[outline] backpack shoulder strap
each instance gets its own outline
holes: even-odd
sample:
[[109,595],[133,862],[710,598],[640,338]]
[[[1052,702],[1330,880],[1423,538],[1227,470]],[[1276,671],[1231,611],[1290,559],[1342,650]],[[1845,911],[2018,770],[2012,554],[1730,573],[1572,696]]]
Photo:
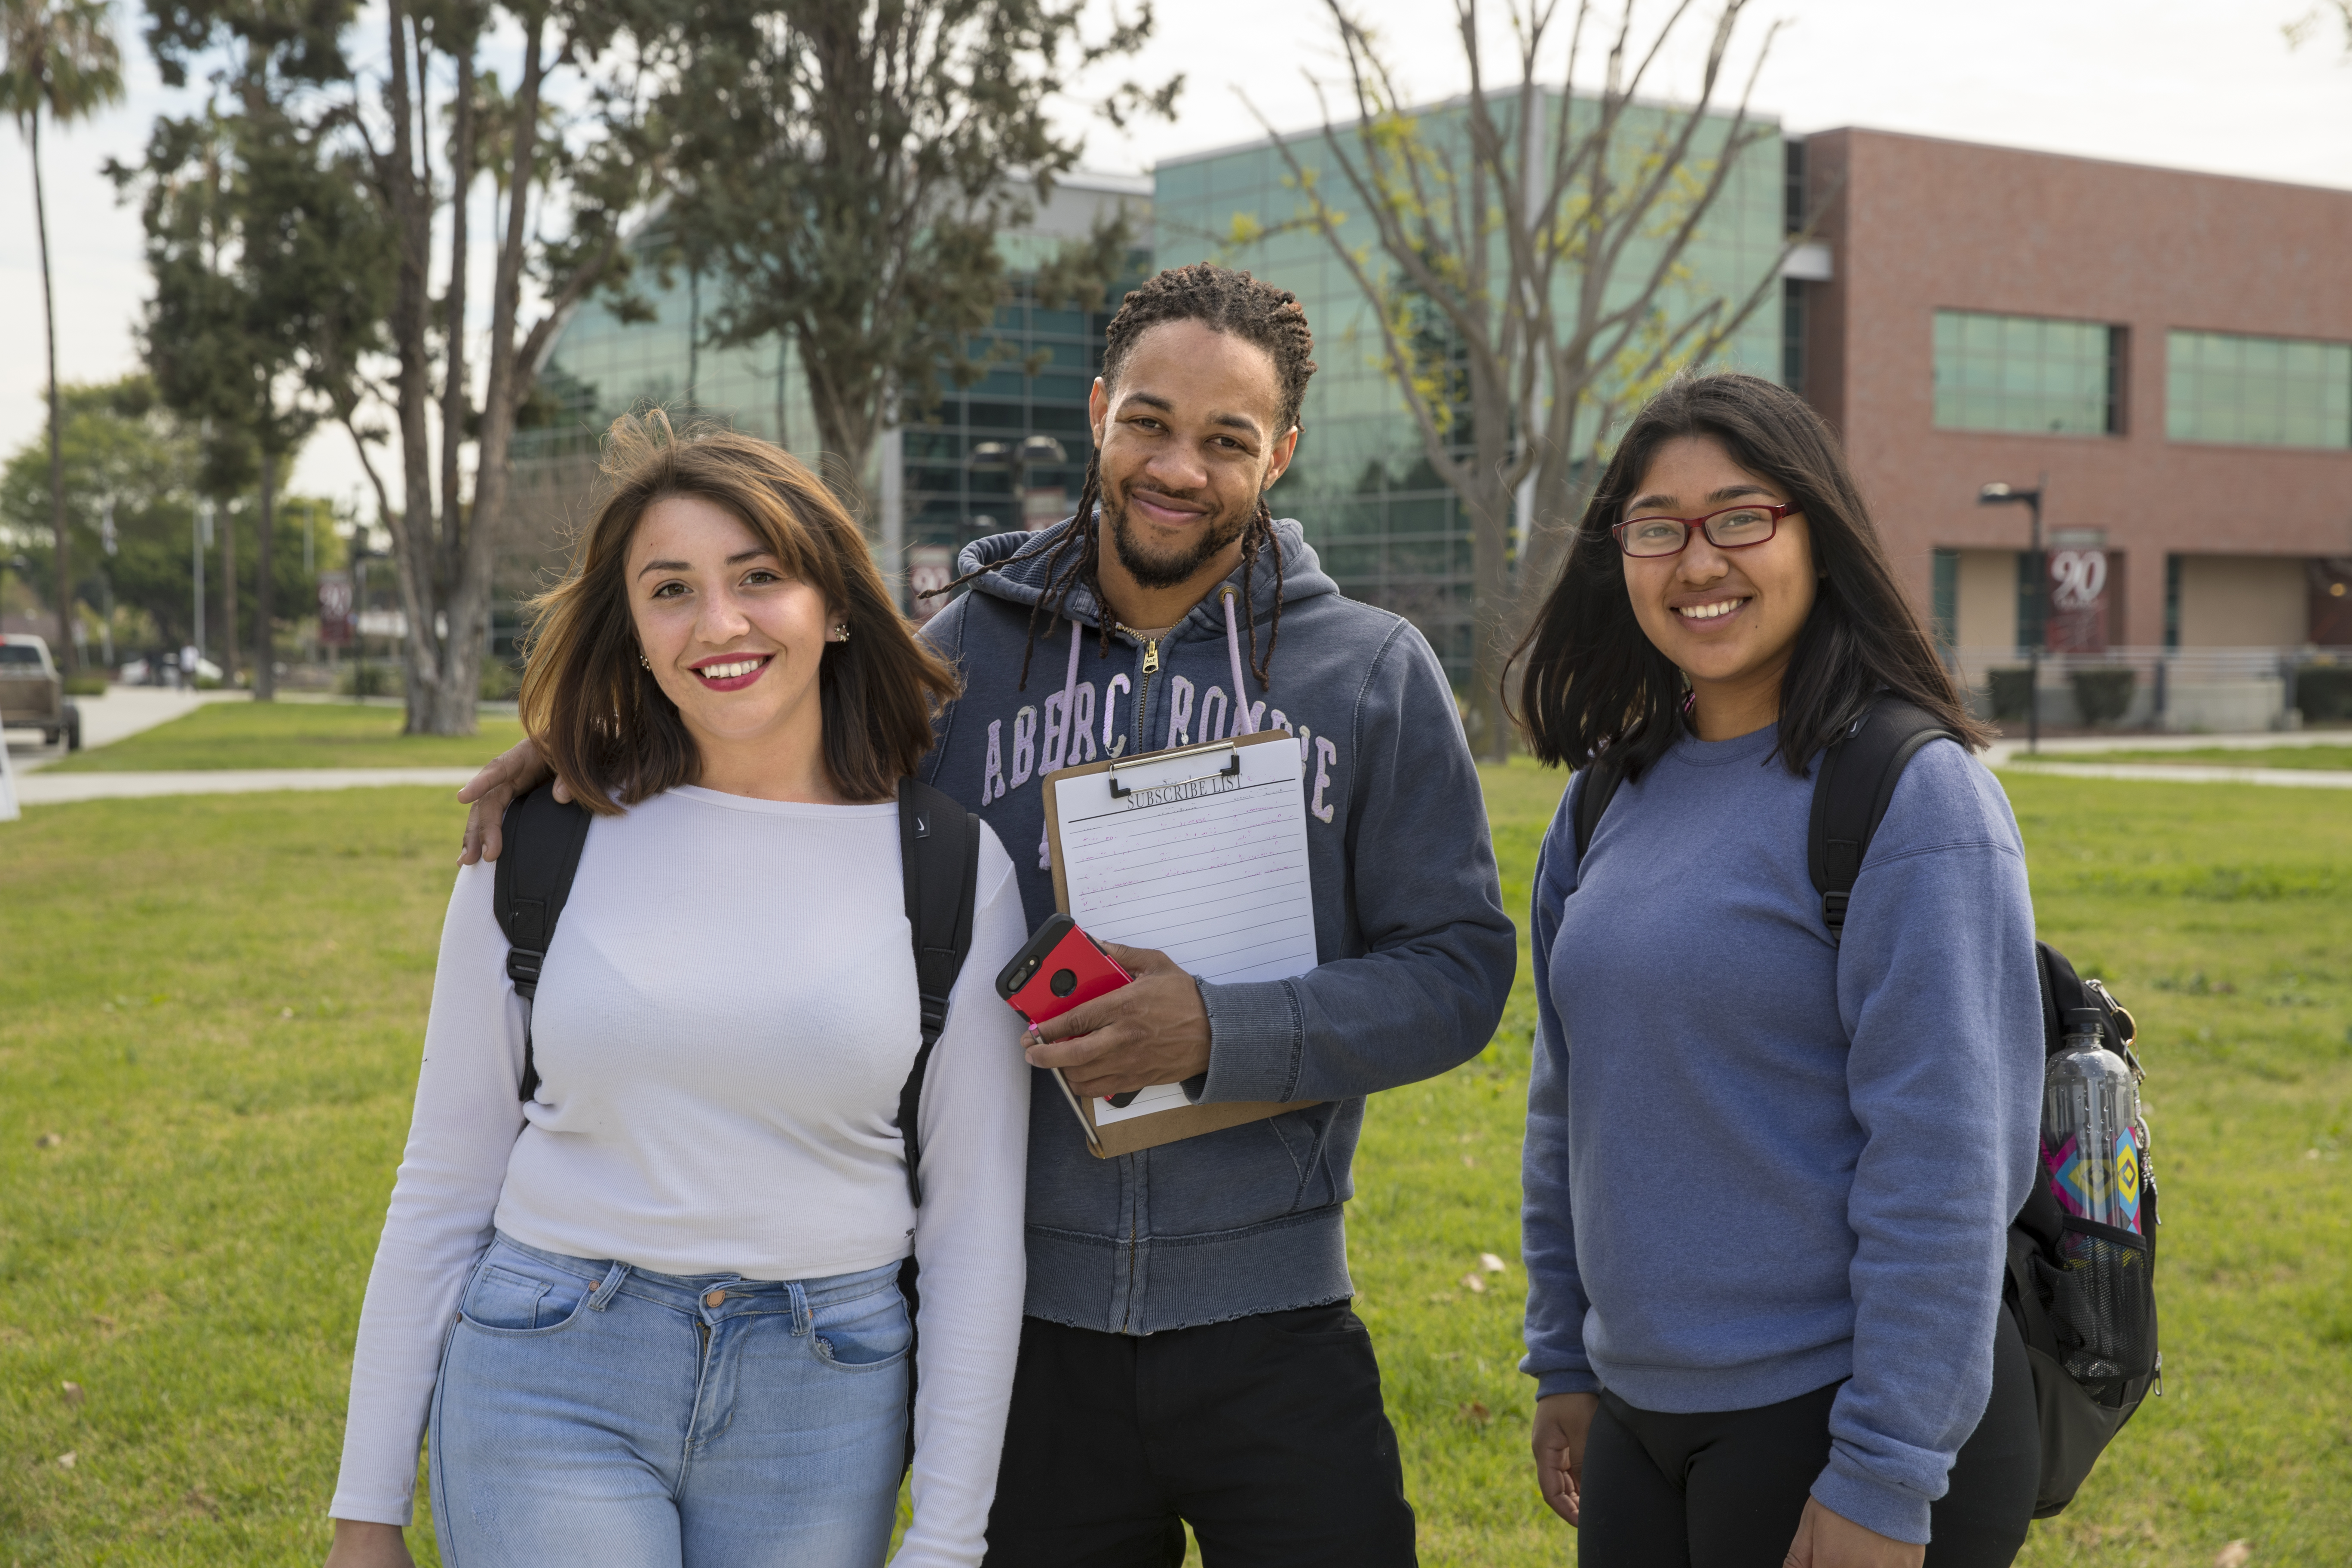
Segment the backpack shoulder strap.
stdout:
[[[551,784],[544,784],[510,803],[502,818],[503,850],[494,868],[494,915],[510,945],[506,968],[518,994],[531,1002],[556,925],[571,890],[584,846],[591,814],[575,803],[557,803]],[[524,1069],[518,1097],[526,1101],[535,1098],[540,1085],[530,1037],[527,1031]]]
[[1580,866],[1600,822],[1622,779],[1622,771],[1604,753],[1587,763],[1585,784],[1579,799],[1574,823],[1575,845]]
[[1848,902],[1864,858],[1907,763],[1920,748],[1937,738],[1959,738],[1938,719],[1913,703],[1883,694],[1827,748],[1817,763],[1809,839],[1809,869],[1822,899],[1822,917],[1833,942],[1841,940]]
[[909,1192],[918,1206],[921,1204],[918,1111],[928,1061],[948,1018],[950,997],[971,944],[981,834],[981,820],[943,792],[909,777],[900,780],[898,799],[905,909],[911,934],[921,1012],[921,1041],[900,1097],[898,1124],[904,1140]]

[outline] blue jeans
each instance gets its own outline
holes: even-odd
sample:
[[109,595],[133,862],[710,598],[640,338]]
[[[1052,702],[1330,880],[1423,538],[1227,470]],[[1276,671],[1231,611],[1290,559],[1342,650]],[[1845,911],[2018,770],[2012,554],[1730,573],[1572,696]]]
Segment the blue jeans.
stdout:
[[580,1568],[584,1563],[691,1568],[876,1568],[887,1551],[903,1457],[912,1331],[894,1265],[804,1282],[754,1281],[733,1276],[682,1279],[541,1251],[499,1236],[468,1281],[443,1359],[431,1413],[430,1485],[440,1552],[449,1568]]

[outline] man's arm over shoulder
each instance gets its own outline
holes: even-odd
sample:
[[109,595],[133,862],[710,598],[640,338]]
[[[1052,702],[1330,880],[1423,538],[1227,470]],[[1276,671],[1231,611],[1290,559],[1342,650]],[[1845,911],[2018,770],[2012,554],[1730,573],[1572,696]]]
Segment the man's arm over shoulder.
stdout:
[[1202,1100],[1343,1100],[1431,1077],[1470,1058],[1486,1046],[1500,1018],[1516,967],[1516,935],[1502,903],[1482,790],[1444,673],[1418,631],[1400,620],[1374,655],[1356,700],[1346,847],[1354,921],[1370,951],[1280,982],[1202,986],[1212,1025],[1212,1058]]
[[[969,590],[949,601],[916,631],[917,640],[955,669],[960,677],[966,676],[964,640],[965,625],[976,595]],[[961,699],[945,703],[934,718],[932,745],[916,769],[916,776],[925,783],[936,785],[946,749]]]

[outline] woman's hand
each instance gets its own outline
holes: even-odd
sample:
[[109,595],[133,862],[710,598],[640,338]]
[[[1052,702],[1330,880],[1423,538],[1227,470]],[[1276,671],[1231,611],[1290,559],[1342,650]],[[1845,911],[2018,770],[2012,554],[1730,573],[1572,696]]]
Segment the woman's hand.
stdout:
[[324,1568],[415,1568],[400,1527],[389,1524],[336,1519],[332,1543]]
[[1545,1501],[1571,1526],[1580,1525],[1580,1484],[1590,1427],[1599,1408],[1597,1394],[1561,1394],[1538,1399],[1533,1424],[1531,1443],[1538,1482]]
[[1840,1515],[1808,1496],[1792,1544],[1784,1559],[1784,1568],[1923,1568],[1925,1547],[1885,1537]]
[[[502,849],[501,826],[506,805],[549,776],[550,771],[532,742],[528,737],[484,766],[458,793],[458,801],[470,805],[460,858],[460,865],[471,865],[484,858],[496,861]],[[570,794],[560,780],[555,786],[555,799],[568,802]]]

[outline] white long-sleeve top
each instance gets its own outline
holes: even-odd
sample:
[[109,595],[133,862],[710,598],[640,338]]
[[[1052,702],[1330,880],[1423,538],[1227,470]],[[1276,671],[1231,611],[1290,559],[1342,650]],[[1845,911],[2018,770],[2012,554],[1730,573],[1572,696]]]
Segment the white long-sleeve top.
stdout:
[[[677,1276],[733,1273],[757,1279],[817,1279],[883,1266],[913,1251],[922,1269],[912,1522],[894,1563],[904,1567],[979,1563],[1009,1400],[1024,1293],[1024,1173],[1030,1088],[1016,1016],[993,992],[992,978],[1025,939],[1013,865],[993,833],[983,829],[972,943],[928,1069],[919,1118],[924,1205],[910,1202],[896,1113],[921,1034],[895,805],[829,806],[765,801],[681,786],[593,825],[531,1006],[514,994],[492,905],[494,866],[461,869],[445,924],[412,1128],[370,1279],[357,1339],[344,1451],[331,1516],[405,1525],[439,1354],[464,1282],[497,1229],[533,1247]],[[527,1023],[542,1084],[534,1101],[518,1101]]]

